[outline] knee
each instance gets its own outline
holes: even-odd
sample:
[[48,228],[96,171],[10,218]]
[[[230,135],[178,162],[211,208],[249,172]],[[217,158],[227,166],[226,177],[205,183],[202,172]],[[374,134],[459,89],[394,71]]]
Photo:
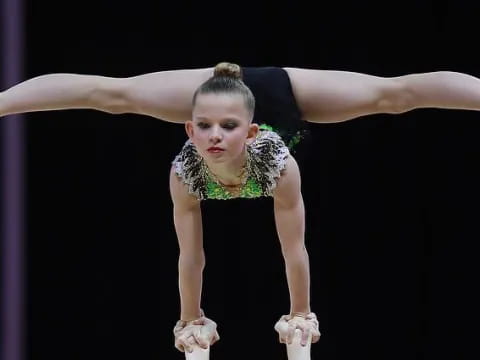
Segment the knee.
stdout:
[[134,111],[132,103],[127,96],[127,83],[121,79],[113,78],[100,81],[90,94],[90,100],[92,107],[98,110],[113,114],[122,114]]
[[378,103],[379,112],[386,113],[394,114],[398,114],[406,112],[411,110],[415,108],[415,101],[413,93],[408,87],[405,83],[398,79],[385,79],[386,83],[384,87],[381,91]]

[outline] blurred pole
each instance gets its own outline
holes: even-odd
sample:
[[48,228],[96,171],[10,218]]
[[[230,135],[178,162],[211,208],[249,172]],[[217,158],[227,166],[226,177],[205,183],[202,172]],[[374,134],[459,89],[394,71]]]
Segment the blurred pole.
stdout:
[[[1,319],[2,319],[2,343],[0,347],[1,355],[4,360],[23,360],[25,347],[25,331],[24,327],[25,319],[23,315],[24,303],[24,267],[23,263],[24,251],[24,200],[23,196],[24,188],[24,125],[22,116],[14,115],[2,119],[1,143],[3,147],[2,176],[2,199],[3,226],[1,258],[3,279]],[[0,54],[3,58],[2,90],[23,80],[24,23],[23,0],[0,0],[1,5],[0,14],[0,27],[3,47]]]

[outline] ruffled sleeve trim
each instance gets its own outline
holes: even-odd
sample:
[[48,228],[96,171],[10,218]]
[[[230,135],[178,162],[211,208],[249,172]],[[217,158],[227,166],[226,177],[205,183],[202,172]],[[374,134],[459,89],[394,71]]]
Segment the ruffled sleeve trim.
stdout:
[[265,196],[272,196],[277,184],[277,180],[281,177],[281,172],[285,169],[287,160],[290,153],[288,148],[278,134],[272,131],[266,130],[261,131],[251,146],[247,147],[250,152],[250,174],[261,187]]
[[198,153],[194,144],[188,139],[182,148],[182,149],[172,162],[175,173],[188,187],[188,192],[193,195],[198,199],[202,200],[206,198],[206,180],[201,168],[203,159],[201,157]]

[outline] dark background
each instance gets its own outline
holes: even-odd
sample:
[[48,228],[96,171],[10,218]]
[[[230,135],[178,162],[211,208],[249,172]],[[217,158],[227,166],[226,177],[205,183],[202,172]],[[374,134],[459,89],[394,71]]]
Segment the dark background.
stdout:
[[[306,242],[311,264],[311,305],[319,319],[322,339],[312,346],[312,359],[473,359],[474,333],[467,331],[478,303],[473,297],[479,271],[473,246],[478,239],[478,202],[479,114],[473,111],[422,109],[399,115],[374,115],[339,124],[310,124],[314,144],[305,150],[301,163],[303,194],[306,207]],[[27,190],[28,224],[27,271],[28,359],[180,359],[184,356],[174,348],[172,329],[180,313],[177,280],[178,253],[168,186],[169,164],[186,139],[183,126],[133,114],[115,115],[88,110],[67,110],[27,114],[28,178]],[[125,2],[100,0],[75,2],[27,1],[26,77],[62,72],[124,77],[155,71],[212,66],[221,61],[232,61],[244,66],[286,66],[353,71],[382,76],[449,69],[479,76],[478,33],[479,6],[466,1],[333,2],[269,4],[141,1]],[[212,359],[286,359],[285,350],[273,328],[275,321],[289,310],[288,290],[273,217],[272,199],[207,201],[202,204],[207,263],[202,304],[208,316],[217,322],[221,340],[211,348]]]

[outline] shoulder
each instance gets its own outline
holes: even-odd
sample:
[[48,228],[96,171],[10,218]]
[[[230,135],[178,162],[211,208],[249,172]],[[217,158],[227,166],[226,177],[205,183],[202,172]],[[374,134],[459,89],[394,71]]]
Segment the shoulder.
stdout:
[[272,147],[265,147],[266,143],[270,144],[275,147],[281,148],[286,147],[286,145],[280,135],[274,131],[266,124],[262,124],[260,127],[260,130],[253,144],[252,144],[254,148],[258,151],[271,151]]
[[172,162],[172,166],[170,174],[170,186],[176,186],[181,188],[173,188],[173,190],[183,191],[185,190],[189,195],[198,199],[203,199],[205,196],[205,185],[204,178],[202,175],[202,160],[199,154],[198,154],[194,145],[190,140],[187,140],[179,153],[177,154]]
[[269,130],[264,129],[260,131],[255,140],[252,144],[252,150],[254,154],[266,163],[267,163],[271,166],[278,167],[279,170],[283,170],[285,163],[288,158],[290,154],[289,150],[282,138],[276,132]]
[[186,208],[192,208],[198,205],[200,200],[195,196],[189,192],[189,186],[183,182],[176,172],[175,165],[172,165],[170,170],[169,181],[169,188],[172,201],[175,207]]
[[289,150],[279,135],[272,131],[266,130],[261,130],[251,145],[247,147],[249,155],[249,172],[253,177],[255,182],[260,185],[265,196],[273,196],[273,190],[276,188],[278,179],[282,176],[282,172],[286,166],[286,162],[289,156]]

